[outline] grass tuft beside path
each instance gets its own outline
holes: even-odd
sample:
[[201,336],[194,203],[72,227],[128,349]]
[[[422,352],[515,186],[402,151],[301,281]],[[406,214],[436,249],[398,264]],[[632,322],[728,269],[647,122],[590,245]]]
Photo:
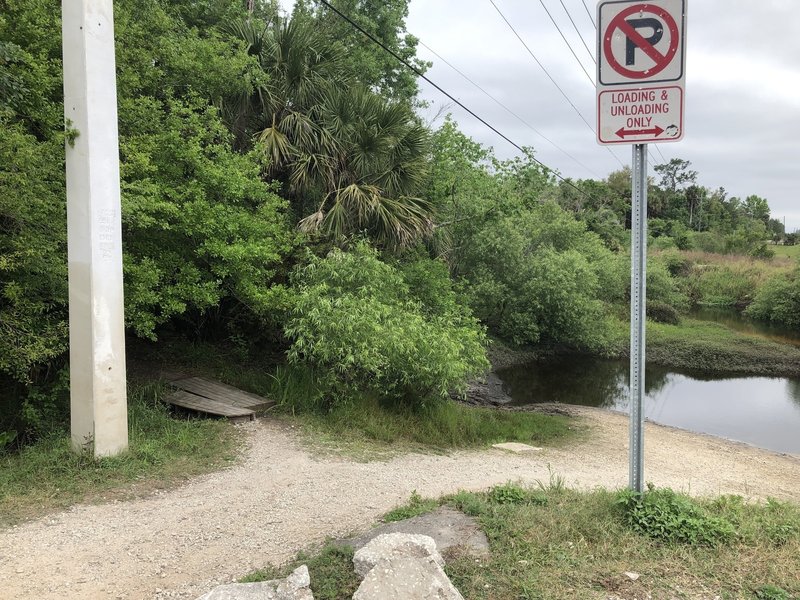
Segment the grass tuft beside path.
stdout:
[[[407,507],[401,507],[390,514],[415,513],[418,507],[447,503],[477,518],[490,540],[491,555],[480,559],[460,551],[446,553],[446,572],[464,597],[473,600],[564,600],[614,598],[625,600],[648,598],[704,599],[795,600],[800,592],[800,506],[772,501],[764,505],[749,504],[734,495],[699,501],[668,490],[655,490],[639,499],[627,492],[579,492],[565,489],[561,480],[556,478],[533,489],[509,482],[483,493],[460,492],[437,502],[413,497]],[[329,545],[316,553],[304,553],[281,569],[270,568],[251,574],[245,581],[257,581],[282,577],[301,564],[308,564],[314,597],[323,600],[349,600],[359,583],[353,573],[352,550]]]
[[157,488],[166,487],[229,463],[235,458],[238,436],[230,424],[221,420],[174,418],[160,401],[166,388],[158,382],[131,386],[129,393],[129,450],[116,457],[95,460],[90,454],[79,454],[72,451],[68,431],[53,434],[14,454],[0,455],[0,526],[5,526],[66,507],[77,502],[128,498]]

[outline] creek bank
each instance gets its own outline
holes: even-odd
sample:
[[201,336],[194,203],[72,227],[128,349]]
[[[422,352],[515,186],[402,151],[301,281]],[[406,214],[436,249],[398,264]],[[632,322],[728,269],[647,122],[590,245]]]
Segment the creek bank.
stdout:
[[[648,321],[647,346],[647,364],[663,367],[701,379],[724,376],[737,377],[783,377],[793,379],[800,378],[800,347],[761,336],[757,333],[737,331],[719,323],[688,318],[683,318],[677,326]],[[505,369],[532,364],[546,366],[549,360],[567,360],[571,357],[624,360],[629,357],[626,323],[620,323],[615,336],[617,341],[609,351],[602,354],[579,352],[564,347],[546,346],[515,349],[494,338],[488,350],[491,370],[484,379],[471,383],[465,397],[456,399],[469,405],[491,407],[508,407],[514,400],[504,390],[503,380],[496,373]]]

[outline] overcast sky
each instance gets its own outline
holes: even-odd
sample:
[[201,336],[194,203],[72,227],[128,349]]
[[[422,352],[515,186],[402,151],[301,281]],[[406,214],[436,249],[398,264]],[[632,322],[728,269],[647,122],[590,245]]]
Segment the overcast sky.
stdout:
[[[788,232],[800,228],[800,34],[800,3],[796,0],[688,0],[686,109],[685,138],[679,142],[650,147],[655,165],[676,156],[690,161],[699,174],[699,183],[713,189],[724,187],[730,195],[743,197],[754,193],[767,198],[774,218],[785,219]],[[406,28],[443,59],[421,45],[417,56],[434,63],[426,75],[518,144],[535,147],[537,158],[567,176],[577,178],[601,178],[631,161],[630,146],[614,146],[611,152],[596,143],[594,134],[542,70],[488,0],[411,0]],[[595,19],[596,0],[493,0],[589,124],[595,123],[595,88],[545,12],[544,3],[593,80],[596,66],[567,15],[571,16],[593,56],[596,52],[596,34],[587,7]],[[432,120],[442,109],[453,114],[463,132],[493,149],[500,158],[512,157],[518,151],[423,81],[420,95],[431,103],[424,116]],[[522,123],[447,65],[444,58],[526,122]],[[536,133],[533,128],[555,143],[561,150]]]

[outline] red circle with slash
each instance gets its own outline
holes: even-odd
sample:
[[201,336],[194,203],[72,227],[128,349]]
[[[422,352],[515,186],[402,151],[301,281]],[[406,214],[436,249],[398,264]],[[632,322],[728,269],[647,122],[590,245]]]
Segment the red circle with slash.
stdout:
[[[604,36],[604,52],[607,60],[612,69],[623,76],[633,79],[645,79],[653,76],[665,69],[672,61],[677,52],[679,44],[679,31],[676,22],[666,10],[651,4],[637,4],[622,11],[611,20]],[[670,34],[670,44],[666,54],[662,54],[627,22],[626,18],[636,13],[647,13],[655,15],[662,20]],[[626,36],[654,62],[655,66],[642,71],[632,70],[619,63],[613,54],[611,40],[616,29],[620,29]]]

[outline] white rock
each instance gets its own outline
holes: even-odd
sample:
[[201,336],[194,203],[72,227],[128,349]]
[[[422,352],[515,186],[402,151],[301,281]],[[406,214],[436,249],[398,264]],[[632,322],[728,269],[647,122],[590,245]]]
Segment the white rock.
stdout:
[[534,447],[526,444],[513,442],[508,442],[506,443],[501,443],[495,444],[491,447],[498,449],[508,451],[514,453],[522,453],[540,451],[543,449],[539,447]]
[[306,565],[302,565],[285,579],[274,580],[262,582],[221,585],[196,600],[313,600],[313,595],[310,589],[310,576]]
[[632,572],[624,572],[623,574],[629,578],[630,580],[634,581],[638,580],[640,576],[638,573]]
[[369,572],[382,560],[399,557],[406,558],[424,558],[429,557],[440,567],[444,567],[444,562],[436,547],[434,540],[429,536],[418,534],[391,533],[379,535],[355,553],[353,560],[355,571],[361,579]]
[[464,600],[462,595],[452,584],[437,561],[432,557],[409,557],[396,556],[380,561],[368,572],[354,595],[352,600]]

